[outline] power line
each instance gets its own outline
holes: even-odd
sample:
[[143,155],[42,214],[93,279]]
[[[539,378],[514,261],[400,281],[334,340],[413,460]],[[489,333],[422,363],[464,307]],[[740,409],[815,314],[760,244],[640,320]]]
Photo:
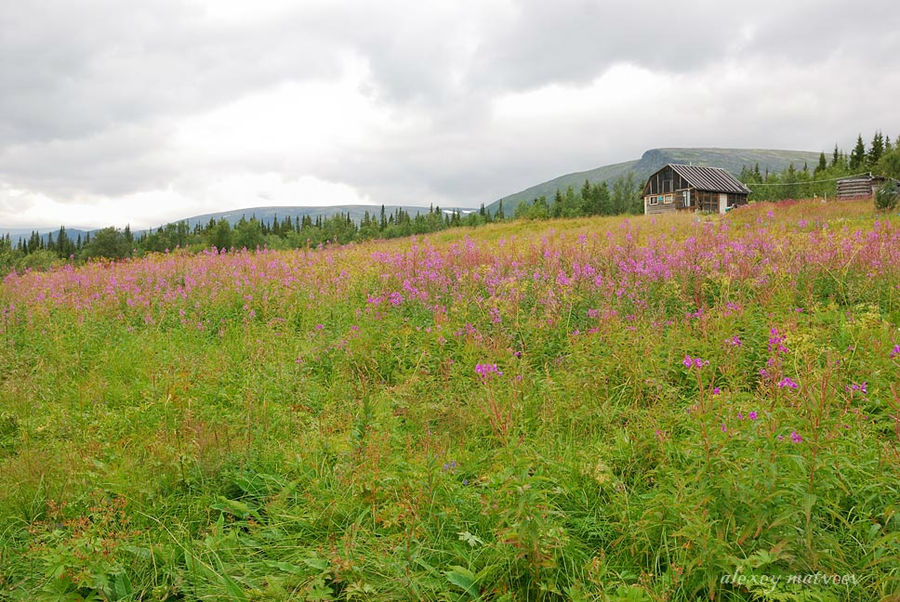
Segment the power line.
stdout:
[[868,172],[859,174],[826,179],[812,180],[806,180],[784,183],[769,183],[765,182],[753,183],[745,183],[745,185],[768,186],[792,186],[815,183],[828,182],[840,180],[844,179],[848,179],[872,175]]

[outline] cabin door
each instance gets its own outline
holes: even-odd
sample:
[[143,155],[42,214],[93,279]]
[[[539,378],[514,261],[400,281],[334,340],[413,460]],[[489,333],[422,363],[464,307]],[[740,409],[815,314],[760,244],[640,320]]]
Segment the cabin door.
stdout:
[[727,209],[728,203],[728,195],[720,192],[719,197],[719,214],[725,214]]

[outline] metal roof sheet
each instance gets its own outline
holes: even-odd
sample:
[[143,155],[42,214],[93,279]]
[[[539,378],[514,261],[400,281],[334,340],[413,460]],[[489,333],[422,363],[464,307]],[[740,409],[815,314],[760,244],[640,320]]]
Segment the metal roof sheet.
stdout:
[[672,169],[695,188],[699,190],[714,192],[749,194],[750,190],[729,172],[721,168],[707,167],[679,164],[668,164]]

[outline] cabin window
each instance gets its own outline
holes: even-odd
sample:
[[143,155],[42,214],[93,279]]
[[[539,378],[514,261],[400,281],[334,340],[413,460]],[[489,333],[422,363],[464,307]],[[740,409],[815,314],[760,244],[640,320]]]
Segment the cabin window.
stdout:
[[650,196],[649,198],[648,196],[648,204],[651,205],[657,205],[658,203],[658,197],[654,196]]
[[670,194],[666,195],[665,194],[664,203],[665,204],[672,204],[674,201],[674,195]]

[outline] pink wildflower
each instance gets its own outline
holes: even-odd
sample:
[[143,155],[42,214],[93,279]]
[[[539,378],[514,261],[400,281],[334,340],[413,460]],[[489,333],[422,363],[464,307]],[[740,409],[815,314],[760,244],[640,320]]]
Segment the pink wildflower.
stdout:
[[502,377],[502,371],[498,368],[497,364],[480,364],[476,364],[475,371],[480,377],[483,381],[487,379],[490,375],[495,374]]
[[784,388],[797,389],[799,385],[789,377],[785,377],[776,384],[780,388]]

